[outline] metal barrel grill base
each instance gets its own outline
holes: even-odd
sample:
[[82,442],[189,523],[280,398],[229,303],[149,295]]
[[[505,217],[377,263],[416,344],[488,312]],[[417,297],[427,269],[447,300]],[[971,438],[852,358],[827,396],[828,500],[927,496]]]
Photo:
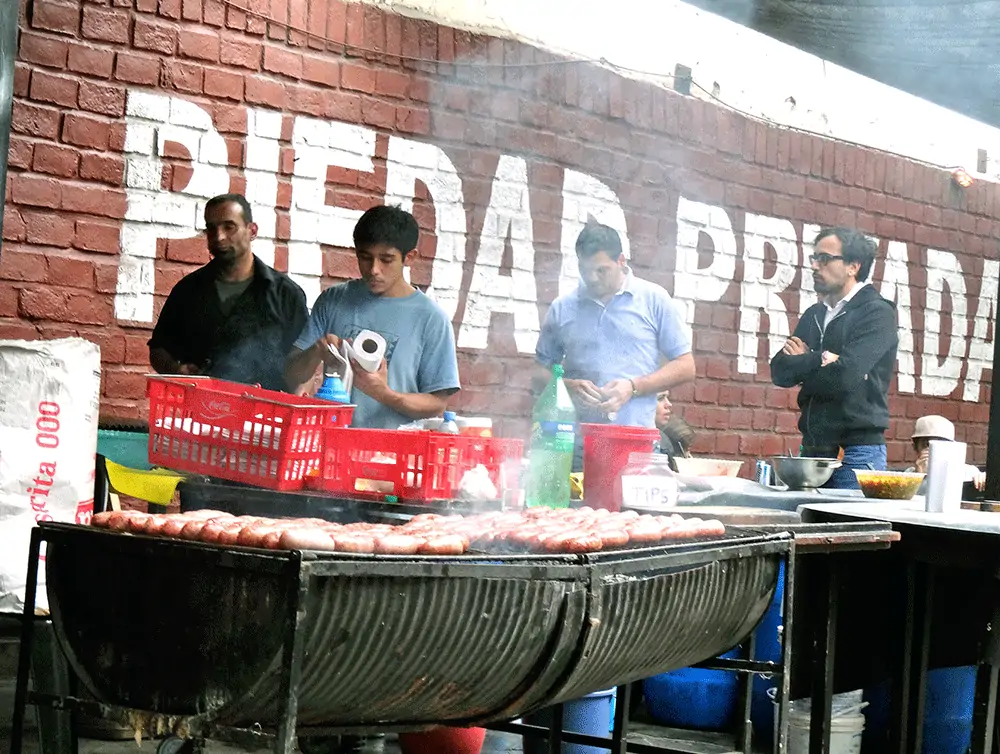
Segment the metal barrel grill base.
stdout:
[[[596,571],[594,579],[602,582],[593,594],[580,648],[581,659],[550,701],[561,702],[577,699],[596,690],[646,678],[671,669],[686,667],[729,650],[750,634],[770,605],[777,582],[778,563],[776,559],[750,558],[726,558],[689,568],[629,579],[619,570]],[[742,595],[738,602],[731,599],[734,594]]]
[[[711,657],[739,643],[763,617],[776,586],[779,562],[790,550],[790,535],[732,531],[725,539],[595,556],[467,556],[452,558],[380,558],[331,554],[319,558],[119,534],[73,525],[45,524],[38,531],[48,543],[46,569],[54,629],[71,666],[94,696],[107,705],[188,718],[179,728],[194,736],[220,727],[277,730],[287,742],[288,725],[308,731],[414,729],[443,724],[461,725],[502,720]],[[88,572],[116,574],[98,593],[89,588]]]

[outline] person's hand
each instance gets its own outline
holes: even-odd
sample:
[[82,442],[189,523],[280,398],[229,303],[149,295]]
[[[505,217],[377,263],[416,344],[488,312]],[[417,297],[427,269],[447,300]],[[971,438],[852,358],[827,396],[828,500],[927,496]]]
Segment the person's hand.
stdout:
[[358,389],[366,395],[381,402],[381,397],[385,395],[388,390],[387,362],[384,358],[376,372],[369,372],[359,365],[356,361],[352,360],[353,378],[353,387]]
[[821,359],[821,366],[825,367],[835,362],[839,359],[838,355],[827,351],[823,351]]
[[632,397],[632,382],[626,379],[617,379],[609,382],[599,389],[605,399],[598,404],[598,408],[609,414],[615,413],[621,409]]
[[982,491],[985,489],[986,479],[986,473],[980,471],[975,474],[973,480],[974,485],[977,491]]
[[331,353],[331,349],[339,355],[341,350],[342,340],[340,337],[333,334],[326,334],[319,338],[314,345],[323,360],[324,363],[328,365],[339,366],[341,362]]
[[314,375],[297,389],[294,394],[301,397],[312,397],[319,391],[323,383],[325,374],[322,369],[317,369]]
[[919,473],[927,473],[929,457],[929,448],[925,448],[919,452],[915,464],[915,471]]
[[791,336],[786,342],[781,351],[787,355],[799,355],[808,353],[810,349],[806,345],[801,339],[795,336]]
[[187,363],[178,363],[176,373],[180,375],[192,376],[202,375],[202,369],[198,365]]
[[596,406],[604,400],[601,390],[589,380],[575,379],[564,379],[563,382],[573,399],[583,405],[588,406]]

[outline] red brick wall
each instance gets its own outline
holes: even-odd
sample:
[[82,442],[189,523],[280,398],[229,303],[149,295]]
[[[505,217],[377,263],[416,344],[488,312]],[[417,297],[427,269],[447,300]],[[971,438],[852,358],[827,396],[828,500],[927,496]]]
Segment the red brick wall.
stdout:
[[[362,210],[385,195],[387,141],[391,133],[440,146],[454,163],[463,186],[468,242],[455,328],[460,324],[499,155],[518,155],[527,159],[540,316],[558,291],[564,168],[585,172],[605,182],[622,201],[635,271],[673,290],[679,197],[725,208],[742,252],[746,212],[791,220],[801,243],[803,224],[848,224],[908,247],[911,298],[919,375],[928,246],[957,253],[966,281],[970,333],[979,297],[984,255],[995,256],[1000,200],[996,185],[980,182],[964,193],[950,185],[946,171],[823,138],[771,127],[714,105],[524,46],[332,0],[251,2],[272,24],[217,0],[109,0],[93,2],[34,0],[30,17],[24,12],[17,68],[0,278],[0,338],[84,336],[100,344],[104,363],[103,410],[111,416],[137,416],[143,409],[149,326],[117,322],[114,311],[121,223],[126,211],[124,140],[127,90],[144,90],[180,96],[207,109],[228,147],[232,190],[242,190],[246,107],[271,108],[283,113],[275,256],[278,269],[286,269],[293,152],[289,143],[294,115],[364,124],[377,130],[373,174],[336,168],[329,173],[327,203]],[[797,447],[795,392],[770,386],[763,336],[755,375],[736,369],[741,259],[732,284],[718,304],[697,304],[694,328],[699,381],[674,392],[675,409],[700,431],[697,452],[751,458]],[[487,350],[462,349],[459,356],[464,389],[456,403],[460,411],[492,415],[508,434],[523,434],[530,407],[531,359],[516,351],[510,315],[494,315]],[[893,393],[890,460],[901,462],[915,417],[933,411],[955,420],[978,462],[984,459],[989,394],[987,370],[979,400],[962,401],[962,384],[947,398]],[[193,228],[191,238],[157,242],[156,307],[179,278],[208,257]],[[427,285],[436,248],[434,205],[419,188],[415,212],[426,230],[413,282]],[[186,150],[165,154],[162,188],[183,192],[192,172]],[[356,272],[349,249],[323,249],[324,286]],[[782,296],[794,325],[799,280]],[[400,55],[437,60],[437,64],[400,60]],[[483,61],[488,67],[454,65],[455,61]]]

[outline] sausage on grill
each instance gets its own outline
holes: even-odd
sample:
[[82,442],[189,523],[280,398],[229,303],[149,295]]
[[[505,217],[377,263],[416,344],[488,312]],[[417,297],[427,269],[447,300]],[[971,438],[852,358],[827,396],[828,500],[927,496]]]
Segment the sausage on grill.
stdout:
[[335,540],[331,535],[319,528],[296,528],[286,530],[280,534],[279,545],[281,549],[292,550],[309,550],[332,551],[336,550]]
[[210,544],[217,544],[221,535],[225,530],[223,526],[217,523],[213,520],[210,520],[205,523],[200,532],[199,538],[202,542]]
[[112,517],[119,512],[117,511],[104,511],[93,515],[91,521],[92,525],[101,528],[107,528]]
[[548,552],[581,553],[596,551],[602,549],[602,539],[593,533],[585,530],[571,530],[545,539],[544,547]]
[[726,530],[724,524],[720,521],[716,519],[712,519],[704,522],[702,529],[703,536],[723,536]]
[[268,532],[261,538],[259,546],[264,548],[273,550],[280,549],[280,539],[284,532],[279,529],[275,529]]
[[337,551],[355,553],[373,553],[375,548],[375,538],[368,534],[357,532],[352,533],[348,532],[334,534],[334,539]]
[[396,534],[387,534],[377,538],[375,542],[375,547],[374,551],[379,554],[408,555],[415,554],[424,542],[421,538],[406,535]]
[[418,554],[439,555],[460,555],[464,553],[467,546],[466,541],[461,537],[457,535],[443,535],[433,538],[428,539],[418,547]]
[[226,546],[236,545],[240,534],[242,530],[242,526],[236,525],[224,529],[217,539],[218,544]]
[[152,517],[148,514],[137,514],[128,517],[126,521],[127,525],[127,530],[132,533],[144,533],[144,529],[146,522]]
[[196,540],[200,538],[200,534],[205,525],[206,525],[204,521],[194,520],[185,523],[183,527],[177,536],[182,539],[189,540]]
[[592,532],[601,539],[603,548],[620,547],[628,544],[630,540],[629,535],[625,529],[605,528],[597,528]]
[[179,518],[169,518],[160,529],[160,533],[162,536],[173,537],[177,537],[189,521]]

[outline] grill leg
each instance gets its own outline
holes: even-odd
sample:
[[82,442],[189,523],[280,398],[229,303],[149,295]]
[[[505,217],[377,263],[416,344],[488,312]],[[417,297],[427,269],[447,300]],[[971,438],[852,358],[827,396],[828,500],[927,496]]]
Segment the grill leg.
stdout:
[[893,634],[898,633],[901,639],[898,653],[892,659],[890,682],[889,727],[889,752],[896,754],[905,754],[909,741],[909,708],[908,701],[911,684],[910,676],[913,662],[914,622],[916,599],[916,565],[908,562],[895,592],[900,596],[895,606],[892,621]]
[[614,724],[611,741],[611,754],[627,754],[627,744],[629,713],[631,702],[632,684],[623,684],[617,688],[615,703]]
[[[39,622],[35,627],[32,649],[32,675],[35,691],[54,694],[61,699],[71,695],[71,677],[69,668],[56,639],[52,622]],[[37,706],[39,743],[42,754],[76,754],[78,745],[74,724],[74,709],[56,709],[48,705]]]
[[562,704],[558,704],[551,708],[551,715],[549,727],[548,750],[549,754],[562,754],[562,740],[564,713],[564,708]]
[[997,700],[998,678],[1000,674],[1000,666],[985,664],[980,664],[977,669],[973,715],[973,727],[970,752],[974,754],[992,754],[995,720],[995,711]]
[[32,529],[29,550],[24,608],[22,618],[20,638],[18,668],[12,722],[10,754],[22,754],[24,721],[26,710],[29,681],[30,677],[35,616],[35,606],[41,536],[41,531],[37,527]]
[[840,575],[833,555],[819,556],[814,560],[817,588],[813,603],[816,631],[813,649],[813,667],[809,754],[828,754],[830,750],[831,711],[836,637],[837,603],[840,581]]
[[790,687],[791,680],[795,593],[795,571],[797,564],[794,540],[785,559],[785,584],[782,609],[781,632],[781,662],[778,716],[778,725],[775,746],[776,754],[787,754],[787,742]]
[[985,638],[977,671],[973,712],[973,726],[971,744],[971,754],[992,754],[995,731],[995,715],[997,702],[998,680],[1000,673],[1000,637],[993,627],[1000,625],[1000,607],[997,603],[997,586],[995,581],[991,593],[993,600],[993,608],[990,622]]
[[289,595],[289,611],[286,617],[285,638],[283,649],[283,663],[286,669],[281,681],[280,694],[285,706],[279,722],[275,744],[275,754],[294,754],[296,750],[296,730],[299,687],[301,680],[303,645],[303,632],[301,631],[308,580],[302,576],[302,563],[298,556],[288,563],[295,577],[291,580],[294,586]]
[[894,662],[890,685],[889,750],[895,754],[920,754],[923,748],[922,734],[930,640],[931,617],[933,606],[933,568],[927,564],[908,562],[905,566],[900,592],[904,595],[896,607],[893,624],[894,630],[902,636],[901,649]]
[[907,697],[909,704],[908,714],[912,736],[907,751],[913,754],[920,754],[923,749],[923,726],[926,695],[926,683],[928,670],[934,593],[934,567],[922,563],[916,565],[916,609],[914,615],[914,639],[909,693]]
[[[742,718],[736,737],[735,748],[743,754],[752,754],[752,737],[753,731],[751,717],[753,682],[757,674],[752,673],[743,673],[739,675],[739,682]],[[751,661],[755,659],[756,651],[756,628],[743,647],[743,654]]]

